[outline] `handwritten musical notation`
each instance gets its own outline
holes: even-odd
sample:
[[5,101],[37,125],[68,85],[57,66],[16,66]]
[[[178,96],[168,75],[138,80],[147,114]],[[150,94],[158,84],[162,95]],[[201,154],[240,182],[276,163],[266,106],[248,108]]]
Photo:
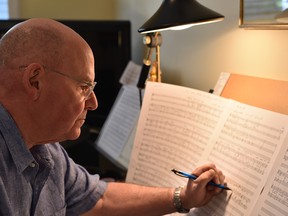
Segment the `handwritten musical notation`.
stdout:
[[[236,216],[249,215],[258,204],[258,200],[263,191],[279,154],[287,136],[288,122],[287,116],[236,102],[203,92],[183,87],[160,83],[148,83],[138,124],[134,146],[127,177],[127,181],[156,186],[178,186],[186,183],[183,180],[173,176],[168,172],[172,167],[192,171],[196,166],[208,161],[216,163],[225,174],[229,186],[233,191],[227,202],[227,194],[221,198],[213,200],[208,206],[190,212],[189,215],[213,215],[217,216],[230,215]],[[271,199],[278,200],[286,204],[288,184],[288,154],[283,156],[283,162],[275,176],[270,192]]]

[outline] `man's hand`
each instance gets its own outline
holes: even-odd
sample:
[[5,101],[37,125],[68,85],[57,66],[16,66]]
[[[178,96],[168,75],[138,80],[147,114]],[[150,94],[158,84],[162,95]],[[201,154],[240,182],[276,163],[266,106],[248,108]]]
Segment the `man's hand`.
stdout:
[[181,196],[180,194],[182,204],[184,208],[190,209],[190,208],[202,206],[208,203],[211,199],[214,196],[222,191],[222,189],[214,186],[208,185],[209,182],[212,181],[217,184],[224,184],[225,177],[222,172],[221,170],[217,169],[215,165],[211,163],[200,166],[191,173],[199,177],[195,180],[190,179],[187,184],[185,188],[181,191]]

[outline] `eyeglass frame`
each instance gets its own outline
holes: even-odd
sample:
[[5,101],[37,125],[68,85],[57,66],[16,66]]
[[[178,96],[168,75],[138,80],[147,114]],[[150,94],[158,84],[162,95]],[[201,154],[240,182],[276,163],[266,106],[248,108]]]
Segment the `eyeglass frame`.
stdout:
[[[82,83],[86,85],[85,87],[88,87],[90,89],[89,92],[90,93],[85,93],[85,91],[82,87],[84,86],[81,86],[82,89],[85,95],[84,96],[85,100],[89,97],[94,90],[95,86],[96,86],[97,82],[93,81],[94,82],[84,81],[79,79],[62,72],[59,71],[51,68],[44,65],[40,65],[45,69],[43,70],[48,70],[57,74],[61,75],[74,81],[78,83]],[[23,65],[18,67],[20,68],[18,69],[25,69],[29,66],[27,65]]]

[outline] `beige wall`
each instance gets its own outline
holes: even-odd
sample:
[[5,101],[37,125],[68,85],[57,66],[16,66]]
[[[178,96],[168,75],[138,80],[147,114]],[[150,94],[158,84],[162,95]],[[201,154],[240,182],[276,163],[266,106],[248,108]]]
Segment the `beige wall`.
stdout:
[[[164,82],[174,83],[199,89],[206,91],[214,87],[218,77],[221,72],[228,72],[244,74],[270,78],[288,80],[288,30],[246,30],[238,28],[239,12],[239,0],[199,0],[200,3],[226,16],[224,21],[217,23],[193,27],[189,29],[181,31],[169,31],[163,32],[163,43],[161,49],[161,62]],[[158,8],[163,0],[118,0],[118,18],[131,19],[133,23],[133,59],[139,64],[141,60],[141,37],[136,31]]]
[[57,19],[115,19],[115,0],[19,0],[18,4],[19,6],[19,14],[21,18],[42,17],[47,17]]
[[[163,32],[163,43],[161,49],[161,64],[164,82],[174,83],[207,91],[214,86],[221,72],[228,72],[244,74],[277,79],[288,80],[288,66],[287,62],[288,48],[288,30],[246,30],[238,28],[239,10],[239,0],[199,0],[200,3],[226,16],[224,21],[217,23],[198,26],[182,31],[169,31]],[[137,29],[156,11],[163,0],[50,0],[27,0],[20,1],[21,17],[48,17],[66,19],[129,19],[132,23],[132,58],[136,63],[141,64],[144,52],[144,45],[142,45],[142,36],[137,33]]]

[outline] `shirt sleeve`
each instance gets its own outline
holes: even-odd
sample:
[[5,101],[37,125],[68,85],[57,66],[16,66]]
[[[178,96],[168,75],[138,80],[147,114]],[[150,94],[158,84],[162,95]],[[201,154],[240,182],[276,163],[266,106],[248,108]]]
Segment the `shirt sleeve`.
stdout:
[[65,198],[66,206],[66,215],[78,215],[86,212],[92,208],[97,202],[105,192],[107,186],[106,182],[100,180],[100,175],[93,175],[89,174],[87,170],[81,166],[75,163],[68,155],[64,148],[58,144],[59,149],[62,153],[62,158],[61,156],[55,159],[55,166],[61,167],[64,175]]

